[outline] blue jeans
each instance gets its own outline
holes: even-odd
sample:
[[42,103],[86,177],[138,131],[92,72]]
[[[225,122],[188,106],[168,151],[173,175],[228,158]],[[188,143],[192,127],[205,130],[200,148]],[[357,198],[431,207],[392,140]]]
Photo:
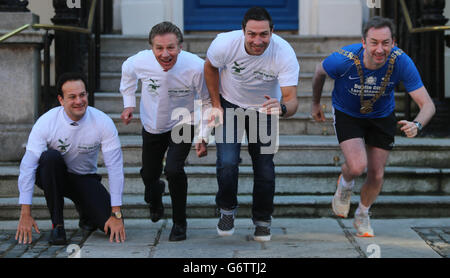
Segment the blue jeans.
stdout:
[[[274,207],[273,203],[275,188],[275,172],[273,160],[274,153],[264,154],[261,153],[261,147],[270,145],[271,142],[263,144],[260,140],[260,124],[267,125],[267,133],[270,137],[271,123],[271,116],[267,115],[267,122],[261,122],[258,116],[255,121],[249,121],[249,117],[245,117],[245,123],[241,123],[247,135],[248,145],[248,150],[252,160],[254,178],[252,212],[252,218],[254,222],[270,222]],[[241,143],[239,142],[242,137],[238,136],[238,117],[229,118],[234,120],[233,138],[232,142],[226,141],[227,129],[227,108],[238,108],[238,106],[228,102],[221,97],[221,105],[224,110],[223,125],[217,128],[222,129],[223,135],[219,135],[216,129],[216,142],[220,141],[217,136],[223,136],[223,143],[216,143],[217,149],[217,159],[216,168],[218,184],[218,191],[216,197],[216,203],[219,208],[227,210],[232,210],[236,209],[238,205],[237,196],[240,155]],[[249,129],[251,125],[253,127],[258,126],[257,138],[256,142],[252,142],[249,138]]]

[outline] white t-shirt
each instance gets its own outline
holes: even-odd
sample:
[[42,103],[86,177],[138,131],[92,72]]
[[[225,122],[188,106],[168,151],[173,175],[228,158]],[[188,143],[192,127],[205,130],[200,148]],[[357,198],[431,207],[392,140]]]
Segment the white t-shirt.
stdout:
[[127,59],[122,66],[122,74],[120,86],[120,91],[123,95],[124,107],[136,107],[135,90],[136,92],[139,79],[142,83],[142,90],[140,106],[141,121],[145,130],[150,133],[159,134],[170,131],[181,119],[172,120],[172,113],[175,109],[184,107],[188,109],[192,116],[191,123],[193,123],[194,99],[201,100],[202,109],[207,109],[210,105],[210,97],[203,76],[204,60],[196,55],[185,51],[181,51],[173,68],[165,72],[159,63],[151,50],[143,50]]
[[120,142],[117,130],[112,120],[104,112],[92,107],[88,107],[85,114],[82,119],[78,121],[76,126],[70,124],[74,122],[65,114],[64,107],[60,106],[48,111],[39,118],[33,127],[28,140],[26,148],[26,154],[21,164],[18,184],[20,193],[19,200],[19,204],[31,204],[31,200],[35,181],[35,172],[38,165],[38,160],[43,152],[49,149],[56,150],[60,152],[66,164],[68,172],[81,175],[90,174],[95,174],[97,171],[97,166],[98,154],[101,148],[108,171],[112,206],[117,206],[121,205],[121,196],[123,189],[124,178],[123,177],[123,162]]
[[264,97],[265,94],[277,99],[281,100],[281,91],[280,87],[293,86],[297,86],[299,75],[299,66],[296,55],[292,47],[284,39],[273,33],[268,48],[260,55],[250,55],[246,52],[244,43],[245,39],[242,29],[229,32],[218,34],[211,44],[207,52],[207,57],[213,66],[220,69],[220,93],[224,99],[243,108],[259,108],[266,100]]

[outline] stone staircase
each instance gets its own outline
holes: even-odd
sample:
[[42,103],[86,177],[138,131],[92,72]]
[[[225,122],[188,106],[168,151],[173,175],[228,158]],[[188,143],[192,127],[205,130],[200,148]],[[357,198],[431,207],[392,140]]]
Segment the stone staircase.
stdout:
[[[331,111],[331,93],[333,81],[327,79],[322,97],[322,103],[326,112],[327,122],[319,124],[310,119],[310,108],[312,97],[312,77],[315,65],[340,46],[361,41],[356,37],[327,37],[283,35],[295,49],[301,68],[298,91],[299,107],[297,114],[291,118],[280,120],[280,143],[278,152],[275,156],[276,172],[276,189],[274,217],[325,217],[332,216],[330,206],[343,158],[334,134]],[[450,141],[446,139],[416,138],[410,139],[399,136],[396,139],[396,146],[391,153],[386,169],[385,182],[382,192],[372,210],[373,217],[448,217],[450,205]],[[119,131],[125,162],[124,215],[129,218],[144,218],[150,216],[143,198],[144,187],[139,172],[141,161],[141,127],[139,115],[135,113],[135,119],[127,126],[123,125],[120,120],[123,104],[119,90],[121,65],[129,56],[149,47],[146,37],[112,35],[103,35],[101,44],[102,48],[101,61],[101,81],[100,90],[95,93],[95,106],[109,115],[114,121]],[[188,198],[188,217],[216,217],[215,200],[217,185],[215,165],[216,155],[216,148],[213,142],[208,149],[208,157],[199,159],[192,150],[186,162],[186,171],[189,179]],[[17,178],[19,172],[18,163],[0,164],[0,219],[18,219],[20,210],[18,204]],[[242,162],[240,166],[239,189],[239,206],[238,217],[249,217],[251,213],[251,197],[253,182],[251,163],[245,143],[241,154]],[[183,49],[197,54],[203,58],[210,43],[214,39],[214,35],[186,35]],[[37,218],[49,218],[42,191],[36,187],[33,210],[33,215]],[[404,93],[396,93],[396,114],[401,119],[404,106]],[[72,203],[68,199],[65,214],[66,218],[76,218],[77,214]],[[358,193],[364,177],[358,180],[352,202],[352,215],[359,198]],[[108,185],[107,174],[100,154],[99,163],[99,172],[103,177],[104,185]],[[170,208],[170,201],[166,185],[165,206]],[[172,209],[166,209],[166,216],[170,217]],[[417,107],[412,105],[412,110],[417,112]],[[137,104],[141,94],[137,93]]]

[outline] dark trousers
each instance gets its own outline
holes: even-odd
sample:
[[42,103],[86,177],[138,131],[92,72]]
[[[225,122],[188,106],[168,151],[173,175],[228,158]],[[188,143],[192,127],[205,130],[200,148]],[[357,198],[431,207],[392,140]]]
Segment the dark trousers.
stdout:
[[[261,154],[261,147],[270,145],[270,142],[266,144],[261,143],[259,133],[260,125],[267,124],[266,129],[270,137],[271,116],[267,116],[267,123],[260,122],[259,117],[255,118],[257,122],[249,122],[249,118],[245,116],[245,122],[242,126],[244,127],[249,141],[248,150],[252,160],[253,171],[254,175],[252,214],[253,221],[259,221],[270,222],[274,207],[273,203],[275,188],[275,172],[273,160],[274,154]],[[235,209],[238,204],[237,199],[239,168],[241,144],[237,135],[242,133],[238,130],[237,117],[233,117],[234,123],[234,130],[226,130],[227,122],[227,108],[237,108],[239,107],[221,98],[221,105],[224,110],[222,130],[223,134],[223,143],[216,143],[217,149],[217,158],[216,169],[218,184],[218,192],[216,196],[216,203],[219,208],[230,210]],[[252,143],[249,137],[249,129],[250,125],[256,125],[258,130],[257,141]],[[227,142],[226,137],[230,138],[230,131],[234,141],[235,142]]]
[[[142,167],[140,172],[145,186],[150,191],[150,199],[145,202],[159,202],[158,198],[164,192],[160,192],[159,182],[163,169],[163,162],[164,156],[167,151],[164,173],[167,179],[172,205],[172,218],[174,223],[181,224],[185,224],[186,220],[187,182],[187,177],[184,170],[185,161],[190,151],[194,134],[194,126],[186,126],[191,130],[190,142],[174,143],[171,136],[171,131],[160,134],[152,134],[142,130],[143,143],[142,150]],[[180,135],[184,134],[180,129]]]
[[64,196],[73,201],[82,219],[86,220],[90,224],[95,226],[99,229],[103,230],[106,222],[109,218],[111,214],[111,210],[110,195],[101,183],[101,176],[96,174],[80,175],[67,172],[67,167],[61,154],[55,150],[49,150],[42,153],[39,162],[36,175],[36,183],[44,192],[51,219],[53,225],[64,224],[63,207],[64,209]]

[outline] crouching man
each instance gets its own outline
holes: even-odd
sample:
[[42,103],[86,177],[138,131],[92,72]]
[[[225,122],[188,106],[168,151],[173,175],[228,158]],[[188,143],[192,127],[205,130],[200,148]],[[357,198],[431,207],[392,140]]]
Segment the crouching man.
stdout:
[[[66,73],[61,76],[57,83],[57,97],[61,105],[50,110],[41,116],[33,127],[28,140],[25,154],[21,162],[18,183],[20,195],[21,213],[15,239],[22,243],[32,243],[32,228],[39,233],[39,229],[31,214],[32,197],[35,184],[44,191],[46,202],[51,216],[52,228],[49,240],[49,244],[60,245],[66,244],[66,236],[63,213],[64,203],[64,197],[71,199],[80,215],[79,227],[83,229],[92,231],[98,229],[110,234],[110,241],[123,242],[126,236],[121,210],[124,180],[122,152],[117,130],[113,122],[106,114],[88,105],[88,94],[85,81],[81,74],[75,73]],[[97,160],[101,147],[109,179],[109,193],[101,183],[101,178],[97,173]]]

